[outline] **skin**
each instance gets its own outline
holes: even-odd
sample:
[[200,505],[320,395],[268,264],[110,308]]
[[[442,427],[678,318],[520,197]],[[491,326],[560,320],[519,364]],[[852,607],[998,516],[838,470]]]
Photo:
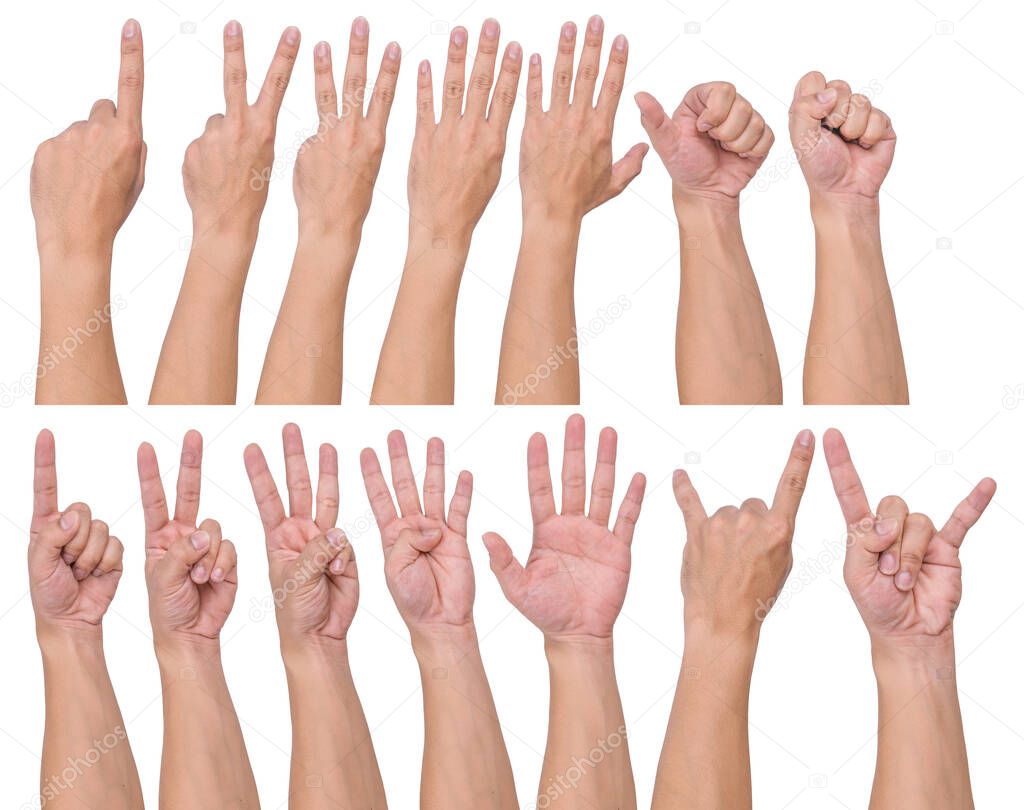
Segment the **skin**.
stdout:
[[[40,801],[48,808],[104,807],[113,810],[135,810],[143,806],[140,781],[122,717],[107,670],[103,652],[102,619],[113,598],[122,572],[123,546],[103,521],[93,519],[88,505],[77,502],[61,512],[58,505],[55,445],[52,433],[45,429],[38,436],[35,447],[34,496],[28,551],[29,583],[43,665],[46,711],[40,780]],[[68,767],[75,775],[68,779]]]
[[337,450],[327,443],[319,451],[319,477],[315,505],[301,434],[297,425],[287,424],[282,433],[289,507],[286,511],[262,451],[256,444],[246,447],[245,462],[265,534],[282,654],[287,675],[293,723],[289,807],[295,810],[348,807],[383,809],[388,806],[371,738],[350,670],[347,634],[358,604],[359,584],[353,551],[345,534],[337,528],[339,496]]
[[777,355],[761,296],[742,237],[738,197],[766,159],[775,137],[759,112],[728,82],[712,82],[691,87],[671,117],[651,94],[638,93],[636,99],[642,123],[672,180],[672,196],[679,227],[681,274],[676,340],[676,365],[680,404],[779,404],[782,400],[782,385]]
[[274,156],[274,142],[278,115],[298,51],[300,36],[295,27],[284,30],[256,103],[248,104],[242,28],[233,20],[224,29],[224,86],[226,112],[209,117],[204,133],[187,148],[183,168],[184,189],[193,217],[193,239],[183,282],[161,351],[150,397],[151,404],[233,404],[236,396],[239,317],[244,287],[267,195]]
[[969,529],[977,522],[995,495],[996,483],[984,478],[954,510],[948,521],[938,531],[927,515],[909,512],[907,504],[897,496],[884,497],[873,512],[842,433],[832,429],[825,434],[824,448],[834,487],[849,532],[843,576],[868,631],[879,696],[876,770],[870,805],[873,810],[897,806],[915,810],[961,810],[974,807],[956,681],[952,620],[962,594],[960,548]]
[[752,796],[748,733],[748,704],[753,665],[763,621],[782,588],[793,564],[792,546],[796,517],[814,453],[814,436],[806,429],[796,437],[770,509],[762,499],[750,498],[739,507],[723,507],[709,517],[685,470],[676,470],[673,479],[674,492],[684,518],[686,534],[681,581],[684,604],[684,657],[658,769],[652,807],[656,810],[671,808],[751,808]]
[[[542,434],[533,434],[527,448],[528,482],[534,527],[532,548],[525,566],[517,561],[508,543],[497,533],[484,534],[483,541],[490,556],[490,565],[508,601],[543,632],[550,676],[549,731],[538,795],[538,806],[565,808],[637,807],[622,707],[615,675],[611,632],[625,597],[630,567],[630,548],[647,481],[639,472],[632,477],[612,529],[608,528],[613,500],[617,436],[610,427],[600,433],[589,512],[585,512],[586,491],[585,430],[583,417],[573,414],[566,423],[562,478],[562,512],[556,512],[546,442]],[[592,752],[596,745],[603,751],[599,760]]]
[[638,144],[613,165],[611,146],[614,119],[623,85],[628,53],[627,39],[620,34],[613,42],[599,97],[594,101],[605,26],[602,18],[596,15],[589,20],[570,101],[577,27],[569,21],[561,30],[553,75],[549,110],[544,111],[541,56],[532,54],[528,74],[526,119],[520,148],[520,181],[523,198],[523,233],[503,332],[495,401],[499,404],[579,404],[579,348],[576,338],[574,295],[575,264],[582,221],[586,213],[621,193],[640,172],[647,145]]
[[321,42],[314,49],[315,92],[319,121],[318,132],[304,143],[297,158],[294,173],[294,192],[299,214],[299,239],[290,277],[267,352],[256,401],[277,404],[339,404],[342,391],[343,325],[348,286],[383,154],[386,127],[395,91],[401,57],[398,43],[387,44],[370,102],[365,106],[369,28],[366,20],[360,16],[352,23],[340,110],[329,43]]
[[815,294],[804,368],[804,401],[809,404],[906,404],[910,399],[896,317],[883,259],[879,221],[879,191],[895,156],[896,136],[888,115],[874,107],[866,96],[854,93],[845,81],[827,81],[821,73],[810,72],[799,81],[790,111],[790,136],[809,189],[816,241],[816,271]]
[[495,79],[500,30],[497,20],[485,20],[467,89],[465,76],[468,31],[460,26],[451,30],[440,121],[435,120],[431,67],[429,61],[420,62],[417,78],[417,117],[408,182],[410,219],[407,257],[389,326],[382,347],[370,401],[379,404],[451,404],[454,399],[454,337],[457,296],[472,234],[499,182],[506,143],[506,134],[517,91],[522,59],[522,48],[514,41],[506,47]]
[[188,431],[183,440],[174,515],[169,515],[155,450],[145,442],[138,450],[138,470],[145,523],[146,577],[155,650],[159,665],[163,695],[164,734],[160,784],[160,806],[170,808],[259,808],[258,797],[241,730],[226,683],[220,657],[220,632],[234,604],[237,587],[237,556],[233,542],[222,538],[221,526],[213,519],[198,521],[201,482],[202,438],[197,431]]
[[428,810],[455,808],[518,808],[512,770],[481,657],[473,617],[475,582],[466,536],[474,480],[468,471],[461,471],[445,515],[445,452],[442,440],[433,437],[428,443],[421,504],[403,433],[394,430],[388,437],[394,499],[373,449],[363,449],[360,460],[367,495],[382,537],[387,585],[408,628],[421,674],[425,719],[425,733],[420,806]]
[[106,99],[95,102],[86,121],[79,121],[39,146],[32,165],[30,191],[40,260],[41,306],[39,361],[36,389],[36,404],[124,404],[126,400],[112,329],[113,307],[110,298],[112,251],[115,237],[137,201],[144,183],[146,147],[142,137],[142,110],[144,63],[141,27],[135,20],[127,20],[121,32],[121,61],[116,104]]

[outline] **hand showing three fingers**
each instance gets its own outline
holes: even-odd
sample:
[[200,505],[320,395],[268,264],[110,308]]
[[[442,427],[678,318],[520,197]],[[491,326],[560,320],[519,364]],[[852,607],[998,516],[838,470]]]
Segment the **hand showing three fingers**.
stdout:
[[282,644],[286,646],[310,638],[344,640],[357,608],[359,589],[356,566],[351,546],[343,532],[336,528],[339,506],[338,461],[336,448],[328,444],[321,445],[319,459],[319,480],[314,518],[312,488],[300,430],[295,424],[287,424],[282,433],[289,508],[286,512],[263,453],[257,445],[250,445],[245,452],[245,464],[265,533],[271,580]]
[[138,449],[138,469],[145,524],[146,576],[154,638],[157,644],[217,639],[233,605],[237,588],[236,551],[232,542],[222,538],[220,524],[209,518],[197,524],[201,483],[202,436],[194,430],[185,434],[182,447],[174,515],[170,517],[155,451],[149,443],[143,443]]
[[617,438],[611,427],[601,430],[593,479],[589,514],[585,512],[586,491],[585,428],[583,417],[574,414],[566,423],[562,478],[562,513],[556,511],[550,476],[546,442],[543,434],[533,434],[527,448],[528,481],[534,527],[533,545],[525,567],[516,560],[507,542],[495,532],[483,535],[490,558],[490,564],[507,599],[550,639],[608,639],[624,602],[630,570],[630,548],[647,481],[641,473],[633,476],[621,505],[613,529],[609,529],[615,474]]
[[388,435],[388,446],[397,512],[375,452],[368,448],[363,450],[360,460],[367,496],[380,531],[384,551],[386,581],[400,613],[411,631],[461,627],[471,623],[475,588],[474,575],[466,537],[473,485],[471,473],[461,471],[445,518],[445,452],[442,440],[433,437],[428,444],[421,505],[404,435],[398,430]]
[[821,73],[814,71],[805,75],[798,84],[790,111],[790,133],[793,146],[812,194],[854,194],[872,199],[876,197],[889,170],[895,153],[896,136],[888,115],[874,107],[867,96],[853,93],[847,82],[836,80],[827,82]]
[[122,573],[123,547],[117,538],[110,535],[105,522],[92,519],[89,506],[77,502],[62,512],[58,506],[55,446],[52,433],[44,429],[37,438],[35,449],[34,498],[28,557],[30,589],[39,634],[75,628],[98,628],[112,600]]
[[792,544],[797,513],[808,476],[814,450],[814,435],[806,429],[795,440],[770,508],[759,498],[748,499],[739,507],[723,507],[709,517],[686,472],[678,469],[673,478],[674,491],[685,520],[686,536],[681,579],[687,632],[697,630],[732,639],[744,633],[759,633],[760,626],[781,590],[792,567]]
[[735,199],[743,190],[763,163],[774,142],[774,134],[763,118],[729,82],[709,82],[691,88],[673,114],[669,116],[659,102],[648,93],[637,93],[636,102],[641,111],[641,121],[672,179],[675,200],[688,195],[721,195]]
[[918,647],[951,640],[953,616],[961,598],[961,571],[959,551],[967,532],[978,520],[994,497],[996,486],[992,479],[983,479],[955,509],[943,527],[937,531],[927,515],[909,512],[906,503],[900,497],[890,496],[880,501],[877,512],[872,510],[842,434],[834,429],[825,434],[824,448],[833,483],[848,529],[847,553],[844,568],[844,578],[873,641],[889,641]]
[[641,170],[647,144],[636,144],[615,164],[612,160],[612,138],[614,119],[623,86],[629,46],[624,36],[618,35],[613,42],[604,79],[596,105],[594,99],[600,66],[604,29],[602,17],[593,16],[588,23],[582,53],[573,84],[573,63],[577,37],[577,26],[569,21],[562,27],[554,69],[549,110],[543,111],[543,85],[541,61],[538,55],[531,57],[528,75],[526,119],[521,143],[520,176],[525,212],[536,211],[539,216],[578,221],[589,211],[621,193]]

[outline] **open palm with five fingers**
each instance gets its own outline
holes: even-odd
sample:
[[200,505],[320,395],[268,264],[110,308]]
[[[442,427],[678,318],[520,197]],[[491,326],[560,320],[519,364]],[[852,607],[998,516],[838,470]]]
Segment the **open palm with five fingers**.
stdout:
[[429,439],[421,505],[404,435],[398,430],[388,435],[388,446],[397,511],[375,452],[367,447],[361,454],[361,467],[368,498],[381,534],[385,560],[385,575],[389,589],[403,618],[411,630],[463,626],[471,623],[475,588],[474,575],[466,537],[473,482],[470,472],[461,471],[445,517],[445,448],[440,438]]
[[670,117],[653,95],[638,92],[635,100],[641,112],[641,121],[672,180],[674,196],[697,195],[719,195],[736,198],[760,168],[774,143],[774,134],[761,115],[729,82],[716,81],[698,85],[690,89]]
[[282,436],[289,507],[286,511],[262,450],[255,444],[247,446],[244,454],[245,464],[265,533],[271,582],[282,644],[313,637],[337,640],[344,640],[357,608],[359,591],[356,565],[351,547],[345,534],[335,527],[339,512],[338,458],[336,449],[331,444],[322,444],[319,455],[319,475],[314,516],[313,492],[300,429],[290,422],[283,429]]
[[601,431],[593,479],[589,512],[585,512],[586,492],[585,431],[583,416],[573,414],[566,423],[562,478],[562,512],[556,512],[545,436],[533,434],[527,448],[528,483],[534,529],[532,549],[524,567],[518,562],[507,542],[495,532],[483,535],[492,569],[507,599],[549,638],[609,638],[625,598],[630,569],[630,548],[646,485],[643,474],[634,474],[619,510],[613,529],[609,528],[614,489],[617,436],[610,427]]
[[75,503],[62,512],[58,505],[56,461],[54,437],[50,431],[44,429],[37,437],[35,451],[33,514],[30,529],[28,560],[31,596],[39,632],[77,627],[98,627],[114,596],[122,571],[123,546],[117,538],[109,535],[108,526],[102,521],[92,519],[89,507],[83,503]]
[[198,522],[203,444],[201,435],[192,429],[185,436],[182,445],[174,515],[170,517],[155,450],[149,443],[143,443],[138,449],[138,469],[145,524],[146,576],[154,638],[158,644],[197,639],[217,639],[233,605],[237,588],[236,553],[233,542],[222,538],[220,524],[211,518]]
[[844,438],[838,430],[825,433],[824,448],[834,487],[848,530],[844,577],[859,611],[873,640],[920,647],[951,640],[953,615],[961,599],[961,571],[959,551],[967,532],[980,518],[995,494],[996,484],[991,478],[983,479],[955,509],[943,527],[937,530],[926,515],[910,512],[900,497],[890,496],[881,501],[876,512],[872,510]]

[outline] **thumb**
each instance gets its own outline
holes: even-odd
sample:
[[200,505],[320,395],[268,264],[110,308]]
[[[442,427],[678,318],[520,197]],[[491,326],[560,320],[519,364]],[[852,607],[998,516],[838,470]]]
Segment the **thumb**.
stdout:
[[61,557],[62,549],[74,538],[81,523],[82,517],[78,509],[71,507],[56,520],[49,518],[42,520],[42,527],[36,532],[30,533],[29,554],[31,565],[44,565],[55,562]]
[[414,564],[420,555],[430,553],[440,542],[443,536],[440,529],[429,529],[421,532],[413,529],[403,529],[391,549],[388,558],[388,565],[395,574]]
[[325,535],[320,535],[309,542],[296,560],[294,570],[305,575],[303,582],[314,583],[327,573],[330,565],[346,547],[348,540],[344,532],[336,528],[330,528]]
[[527,582],[524,568],[515,558],[507,542],[497,533],[490,532],[483,535],[483,542],[489,554],[491,569],[495,575],[504,594],[510,603],[520,610],[527,594]]
[[156,566],[156,577],[158,584],[164,587],[173,587],[188,579],[192,566],[199,562],[206,554],[210,546],[210,535],[205,531],[199,530],[190,535],[181,537],[172,543]]
[[656,151],[660,152],[672,142],[673,136],[674,122],[654,96],[645,92],[639,92],[634,97],[641,114],[641,124],[647,133]]
[[593,207],[596,207],[621,194],[633,179],[638,176],[642,168],[643,159],[649,150],[648,143],[638,143],[633,146],[621,159],[613,164],[611,175],[608,186],[598,203]]
[[789,117],[791,141],[799,156],[811,148],[821,139],[821,122],[834,110],[838,97],[836,88],[827,88],[824,76],[820,73],[815,71],[804,76],[798,84]]

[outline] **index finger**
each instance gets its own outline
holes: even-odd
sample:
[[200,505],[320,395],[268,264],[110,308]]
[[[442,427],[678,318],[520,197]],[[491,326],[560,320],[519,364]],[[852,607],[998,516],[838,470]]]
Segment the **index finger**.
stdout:
[[284,95],[290,80],[300,41],[300,31],[292,25],[283,32],[255,105],[266,109],[276,118],[282,104]]
[[145,529],[147,533],[157,531],[167,524],[168,520],[167,503],[154,448],[148,443],[142,443],[138,449],[137,462]]
[[118,83],[117,106],[117,116],[141,129],[141,119],[143,95],[144,70],[143,44],[140,24],[135,20],[129,19],[123,26],[121,37],[121,57]]
[[35,445],[33,490],[34,494],[33,511],[35,517],[46,517],[58,511],[56,462],[55,464],[55,444],[53,434],[48,430],[44,429],[38,434]]
[[795,439],[791,449],[790,455],[779,482],[772,506],[772,512],[780,512],[791,521],[795,519],[806,485],[814,451],[814,434],[809,430],[802,430]]
[[847,525],[854,526],[865,520],[873,520],[873,514],[861,481],[854,466],[845,439],[837,429],[829,429],[824,436],[824,451],[834,489]]
[[233,19],[226,24],[223,35],[224,65],[224,72],[223,77],[226,108],[228,113],[240,111],[248,104],[247,91],[247,73],[244,49],[244,43],[241,25]]
[[267,535],[286,519],[284,508],[272,474],[261,449],[258,445],[252,444],[244,450],[244,462],[260,517]]

